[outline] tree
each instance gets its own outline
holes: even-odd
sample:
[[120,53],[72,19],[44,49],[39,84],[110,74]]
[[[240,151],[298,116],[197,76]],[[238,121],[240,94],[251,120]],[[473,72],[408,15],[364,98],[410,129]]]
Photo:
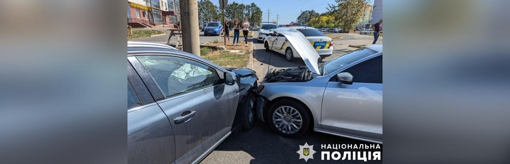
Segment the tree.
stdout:
[[307,11],[303,11],[297,19],[297,22],[303,24],[308,24],[312,17],[313,18],[318,17],[319,15],[319,13],[318,13],[313,10],[305,10]]
[[201,21],[211,21],[220,20],[218,19],[222,16],[218,13],[219,10],[217,6],[213,4],[210,0],[200,0],[198,3],[198,7],[199,17]]
[[342,27],[342,29],[348,31],[352,30],[358,21],[359,21],[363,14],[363,8],[368,4],[367,0],[334,0],[338,3],[338,7],[337,10],[332,11],[331,14],[339,23]]
[[244,17],[247,17],[249,22],[253,25],[251,26],[259,25],[261,24],[262,16],[262,12],[260,8],[254,3],[252,3],[248,5],[241,4],[234,2],[230,4],[228,4],[225,8],[225,17],[231,20],[236,18],[241,22],[243,21]]

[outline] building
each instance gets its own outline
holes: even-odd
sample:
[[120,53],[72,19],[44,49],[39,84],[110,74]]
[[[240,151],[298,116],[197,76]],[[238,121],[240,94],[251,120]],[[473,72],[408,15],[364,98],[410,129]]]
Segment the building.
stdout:
[[128,25],[129,25],[136,28],[137,27],[152,27],[153,24],[151,22],[152,19],[149,13],[150,9],[150,5],[149,0],[128,0],[127,7],[127,19]]
[[145,27],[163,26],[166,27],[174,27],[178,20],[180,20],[179,14],[178,0],[128,0],[128,12],[127,10],[128,25],[136,28]]
[[371,24],[375,24],[376,23],[381,19],[383,18],[382,4],[383,4],[382,0],[374,0],[374,5],[371,17],[372,18],[370,22]]
[[163,24],[172,27],[180,20],[179,9],[179,1],[177,0],[160,0],[162,15]]

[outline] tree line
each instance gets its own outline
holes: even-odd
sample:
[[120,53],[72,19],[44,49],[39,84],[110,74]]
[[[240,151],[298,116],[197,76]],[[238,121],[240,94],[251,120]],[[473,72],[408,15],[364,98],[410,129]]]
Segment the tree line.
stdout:
[[[252,26],[260,26],[262,20],[262,16],[263,12],[255,3],[247,4],[247,5],[234,2],[225,6],[225,17],[231,21],[236,18],[241,22],[242,22],[245,16],[248,20]],[[210,0],[201,0],[198,2],[199,20],[202,22],[218,21],[222,21],[221,16],[221,9],[217,6],[213,4]]]
[[302,12],[298,18],[298,23],[307,24],[313,27],[320,28],[335,28],[340,27],[341,29],[350,31],[353,30],[360,21],[368,4],[368,0],[335,0],[336,4],[328,4],[327,11],[323,13],[318,13],[313,10],[307,10]]

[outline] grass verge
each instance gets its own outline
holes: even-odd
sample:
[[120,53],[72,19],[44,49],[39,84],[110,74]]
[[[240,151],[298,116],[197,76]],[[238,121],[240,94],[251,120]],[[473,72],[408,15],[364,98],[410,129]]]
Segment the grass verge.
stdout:
[[227,51],[214,51],[202,56],[202,57],[212,62],[224,67],[228,67],[241,68],[246,67],[247,63],[249,59],[249,54],[241,54],[231,53]]
[[132,30],[132,35],[127,37],[128,40],[135,39],[135,38],[139,38],[150,37],[152,35],[160,34],[164,34],[166,32],[154,30]]

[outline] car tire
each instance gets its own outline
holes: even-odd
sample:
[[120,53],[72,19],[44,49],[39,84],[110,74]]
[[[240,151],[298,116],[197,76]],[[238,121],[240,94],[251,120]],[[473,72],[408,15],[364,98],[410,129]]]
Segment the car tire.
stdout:
[[242,127],[244,130],[248,130],[252,129],[253,126],[255,121],[255,106],[256,101],[255,96],[251,93],[249,93],[247,97],[247,101],[243,109],[243,118]]
[[285,52],[285,59],[290,62],[291,60],[292,62],[294,58],[292,49],[289,47],[288,47]]
[[[308,111],[308,108],[299,102],[295,100],[283,99],[285,100],[279,100],[272,104],[266,116],[269,124],[270,128],[279,135],[286,137],[298,137],[304,135],[308,130],[310,126],[312,121],[311,116]],[[284,123],[283,123],[285,119],[281,119],[281,123],[277,123],[279,118],[278,114],[274,114],[278,111],[279,114],[283,113],[284,110],[288,110],[287,112],[295,113],[294,114],[295,117],[289,121],[300,128],[292,130],[286,130],[293,124],[289,124],[286,128]],[[298,120],[301,120],[301,125],[299,126]],[[284,127],[277,127],[282,125]],[[296,115],[296,111],[298,115]]]
[[204,36],[208,36],[206,32],[204,32]]
[[270,50],[267,42],[265,42],[264,45],[266,52],[269,52]]

